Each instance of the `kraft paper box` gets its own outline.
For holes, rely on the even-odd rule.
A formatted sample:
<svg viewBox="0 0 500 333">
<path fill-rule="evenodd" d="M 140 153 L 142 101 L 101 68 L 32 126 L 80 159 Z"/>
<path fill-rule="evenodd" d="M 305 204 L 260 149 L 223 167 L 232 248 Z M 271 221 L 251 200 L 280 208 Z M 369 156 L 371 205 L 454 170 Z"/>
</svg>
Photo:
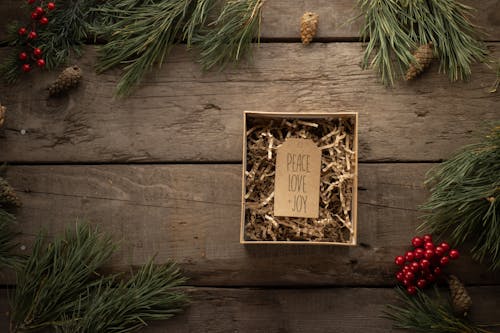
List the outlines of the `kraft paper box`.
<svg viewBox="0 0 500 333">
<path fill-rule="evenodd" d="M 305 244 L 328 245 L 356 245 L 357 225 L 358 139 L 358 114 L 353 112 L 347 113 L 283 113 L 246 111 L 244 115 L 243 138 L 243 163 L 241 227 L 240 242 L 244 244 Z"/>
</svg>

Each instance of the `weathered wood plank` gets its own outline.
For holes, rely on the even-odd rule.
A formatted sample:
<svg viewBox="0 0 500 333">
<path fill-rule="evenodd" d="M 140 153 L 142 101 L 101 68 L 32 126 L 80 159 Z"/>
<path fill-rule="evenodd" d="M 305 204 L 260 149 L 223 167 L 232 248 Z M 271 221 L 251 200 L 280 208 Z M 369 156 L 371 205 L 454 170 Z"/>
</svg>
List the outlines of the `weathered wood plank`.
<svg viewBox="0 0 500 333">
<path fill-rule="evenodd" d="M 112 98 L 119 71 L 111 71 L 103 75 L 94 75 L 95 49 L 89 47 L 84 58 L 79 61 L 85 72 L 85 79 L 79 90 L 64 98 L 47 100 L 45 88 L 58 73 L 35 74 L 13 87 L 2 87 L 1 100 L 8 109 L 6 124 L 1 140 L 0 161 L 23 162 L 90 162 L 241 161 L 242 110 L 319 112 L 358 111 L 360 115 L 360 161 L 433 161 L 445 158 L 456 148 L 471 141 L 475 131 L 486 123 L 500 119 L 498 108 L 500 94 L 491 94 L 487 92 L 496 78 L 493 70 L 484 65 L 475 65 L 473 79 L 468 83 L 450 84 L 445 76 L 437 74 L 437 65 L 417 81 L 403 84 L 393 89 L 384 88 L 371 70 L 362 71 L 359 66 L 362 49 L 359 43 L 314 44 L 308 49 L 295 44 L 263 44 L 256 55 L 254 66 L 222 72 L 202 73 L 183 48 L 177 48 L 165 67 L 147 78 L 142 86 L 129 98 L 116 100 Z M 499 51 L 495 43 L 492 48 Z"/>
<path fill-rule="evenodd" d="M 298 1 L 275 0 L 266 2 L 263 12 L 262 29 L 262 38 L 287 39 L 291 38 L 298 40 L 300 35 L 299 30 L 300 17 L 306 11 L 314 11 L 320 15 L 320 22 L 317 37 L 324 39 L 358 39 L 360 28 L 360 20 L 349 22 L 359 15 L 355 0 L 348 0 L 332 1 L 324 0 Z M 472 22 L 484 27 L 488 34 L 487 39 L 496 41 L 500 40 L 500 2 L 496 0 L 486 0 L 479 2 L 471 0 L 462 1 L 478 9 Z M 0 13 L 3 17 L 21 19 L 28 16 L 20 10 L 19 1 L 13 0 L 3 0 L 0 4 Z M 5 29 L 2 24 L 0 28 L 0 40 L 5 39 Z"/>
<path fill-rule="evenodd" d="M 393 257 L 404 252 L 414 234 L 419 214 L 416 208 L 426 199 L 427 193 L 422 184 L 424 173 L 434 164 L 361 164 L 360 172 L 358 239 L 360 246 L 350 248 L 342 247 L 255 245 L 243 246 L 239 244 L 240 208 L 240 165 L 197 165 L 83 166 L 11 166 L 8 171 L 8 178 L 19 192 L 25 205 L 18 213 L 22 235 L 21 243 L 29 248 L 35 234 L 43 227 L 51 234 L 58 233 L 68 226 L 74 225 L 76 219 L 92 221 L 121 241 L 121 249 L 107 267 L 111 270 L 124 270 L 144 263 L 155 254 L 159 263 L 173 257 L 191 278 L 190 283 L 197 286 L 320 285 L 392 285 L 395 271 Z M 487 271 L 486 267 L 474 263 L 464 250 L 459 262 L 452 263 L 452 269 L 468 283 L 500 283 L 500 274 Z"/>
<path fill-rule="evenodd" d="M 401 332 L 393 329 L 391 321 L 381 317 L 386 304 L 394 303 L 394 293 L 393 289 L 367 288 L 299 289 L 269 289 L 189 288 L 188 291 L 192 298 L 192 304 L 184 313 L 168 321 L 155 322 L 141 331 L 145 333 L 176 332 L 304 332 L 350 332 L 367 332 L 374 333 Z M 474 302 L 471 318 L 474 322 L 484 324 L 496 323 L 498 316 L 498 298 L 500 294 L 500 287 L 470 287 L 469 291 Z M 7 319 L 4 314 L 8 311 L 5 299 L 5 290 L 0 295 L 0 331 L 8 332 Z M 490 332 L 500 332 L 500 328 L 493 328 Z"/>
</svg>

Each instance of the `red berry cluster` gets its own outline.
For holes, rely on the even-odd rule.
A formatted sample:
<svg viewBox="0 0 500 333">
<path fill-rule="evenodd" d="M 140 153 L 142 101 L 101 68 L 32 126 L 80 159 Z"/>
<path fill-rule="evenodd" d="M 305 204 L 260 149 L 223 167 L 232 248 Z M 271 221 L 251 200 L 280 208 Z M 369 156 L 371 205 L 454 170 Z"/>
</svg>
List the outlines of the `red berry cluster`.
<svg viewBox="0 0 500 333">
<path fill-rule="evenodd" d="M 399 266 L 400 270 L 396 274 L 396 279 L 406 287 L 409 294 L 416 294 L 417 288 L 422 289 L 434 282 L 442 273 L 442 268 L 450 263 L 450 259 L 458 259 L 459 255 L 459 251 L 454 249 L 450 250 L 450 245 L 446 241 L 436 246 L 432 241 L 432 235 L 425 235 L 422 237 L 415 237 L 412 239 L 413 251 L 406 252 L 404 256 L 397 256 L 394 263 Z"/>
<path fill-rule="evenodd" d="M 19 53 L 18 58 L 23 62 L 22 69 L 25 73 L 31 71 L 31 63 L 35 62 L 38 67 L 43 68 L 45 65 L 45 61 L 42 56 L 43 52 L 41 49 L 33 45 L 38 36 L 36 29 L 40 26 L 43 26 L 49 24 L 49 19 L 47 18 L 48 12 L 54 10 L 55 6 L 54 2 L 49 2 L 45 5 L 44 0 L 27 0 L 28 4 L 33 5 L 33 10 L 31 14 L 31 19 L 30 28 L 23 26 L 18 31 L 19 36 L 24 39 L 25 50 Z"/>
</svg>

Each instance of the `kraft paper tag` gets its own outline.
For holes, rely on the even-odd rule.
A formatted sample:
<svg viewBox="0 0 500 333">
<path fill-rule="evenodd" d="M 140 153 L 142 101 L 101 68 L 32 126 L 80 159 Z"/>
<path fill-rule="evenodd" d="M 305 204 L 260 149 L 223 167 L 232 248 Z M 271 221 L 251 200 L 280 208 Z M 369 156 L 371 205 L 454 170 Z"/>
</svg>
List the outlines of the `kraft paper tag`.
<svg viewBox="0 0 500 333">
<path fill-rule="evenodd" d="M 313 141 L 309 139 L 288 138 L 277 150 L 275 181 L 274 216 L 319 218 L 319 200 L 321 157 L 321 151 Z"/>
</svg>

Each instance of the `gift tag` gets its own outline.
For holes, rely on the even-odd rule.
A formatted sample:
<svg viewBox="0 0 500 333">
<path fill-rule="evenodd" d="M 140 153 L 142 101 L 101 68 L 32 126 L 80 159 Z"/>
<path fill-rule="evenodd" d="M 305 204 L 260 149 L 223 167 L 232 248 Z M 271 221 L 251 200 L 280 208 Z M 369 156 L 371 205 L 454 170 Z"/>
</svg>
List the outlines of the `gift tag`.
<svg viewBox="0 0 500 333">
<path fill-rule="evenodd" d="M 319 200 L 321 157 L 321 151 L 313 141 L 309 139 L 288 138 L 277 150 L 275 181 L 274 216 L 302 217 L 317 218 L 319 215 Z"/>
</svg>

